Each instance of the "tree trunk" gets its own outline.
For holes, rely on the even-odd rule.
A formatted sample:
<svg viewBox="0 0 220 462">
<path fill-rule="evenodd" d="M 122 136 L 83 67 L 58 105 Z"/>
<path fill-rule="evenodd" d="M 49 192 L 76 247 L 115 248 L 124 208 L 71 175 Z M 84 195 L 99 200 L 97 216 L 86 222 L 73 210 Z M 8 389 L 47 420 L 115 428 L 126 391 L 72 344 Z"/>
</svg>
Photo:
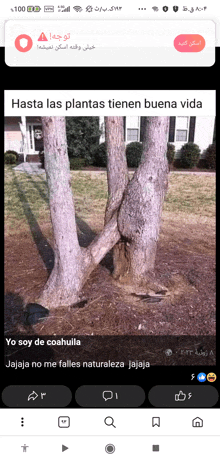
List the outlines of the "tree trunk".
<svg viewBox="0 0 220 462">
<path fill-rule="evenodd" d="M 139 168 L 129 183 L 124 147 L 122 118 L 116 117 L 106 118 L 106 134 L 107 138 L 109 197 L 106 209 L 104 230 L 86 249 L 81 249 L 78 241 L 72 192 L 66 138 L 65 117 L 42 117 L 45 155 L 45 163 L 49 192 L 50 210 L 54 236 L 54 247 L 55 261 L 53 270 L 37 302 L 49 308 L 72 305 L 78 301 L 82 287 L 90 274 L 110 249 L 114 247 L 114 260 L 115 268 L 114 277 L 122 283 L 145 289 L 152 281 L 163 202 L 167 185 L 168 165 L 166 156 L 167 144 L 168 117 L 157 117 L 147 118 L 145 122 L 145 134 L 143 144 L 143 154 Z"/>
<path fill-rule="evenodd" d="M 120 233 L 126 243 L 124 247 L 123 269 L 117 278 L 123 283 L 136 287 L 143 288 L 152 283 L 153 278 L 157 245 L 159 234 L 163 202 L 168 183 L 168 164 L 166 155 L 167 147 L 168 117 L 151 117 L 145 119 L 145 125 L 143 145 L 143 151 L 141 163 L 127 187 L 124 196 L 118 215 L 118 225 Z"/>
<path fill-rule="evenodd" d="M 105 117 L 105 139 L 107 150 L 107 168 L 108 190 L 108 199 L 105 214 L 105 224 L 109 221 L 113 215 L 119 208 L 121 204 L 124 192 L 129 180 L 125 149 L 124 136 L 123 117 Z M 126 243 L 121 239 L 114 247 L 113 252 L 113 258 L 114 268 L 113 277 L 117 278 L 121 274 L 123 266 L 124 266 L 123 261 L 125 253 L 125 247 Z"/>
<path fill-rule="evenodd" d="M 62 304 L 64 299 L 69 300 L 71 304 L 76 300 L 79 289 L 82 276 L 82 268 L 83 260 L 78 240 L 76 228 L 74 204 L 72 195 L 70 178 L 69 161 L 67 151 L 65 123 L 65 118 L 61 117 L 43 117 L 42 120 L 44 143 L 45 163 L 49 194 L 50 211 L 54 237 L 54 254 L 55 258 L 54 267 L 42 294 L 41 299 L 42 304 L 47 303 L 51 298 L 55 296 L 57 305 Z"/>
<path fill-rule="evenodd" d="M 72 194 L 70 173 L 66 139 L 65 117 L 43 117 L 42 121 L 44 141 L 45 163 L 49 194 L 50 211 L 54 237 L 54 254 L 55 258 L 54 267 L 48 280 L 38 300 L 39 303 L 49 308 L 64 306 L 69 306 L 75 303 L 79 300 L 79 294 L 85 282 L 89 275 L 109 250 L 113 247 L 120 237 L 117 227 L 117 215 L 115 212 L 102 232 L 90 245 L 87 249 L 81 249 L 79 245 L 76 227 L 74 203 Z"/>
</svg>

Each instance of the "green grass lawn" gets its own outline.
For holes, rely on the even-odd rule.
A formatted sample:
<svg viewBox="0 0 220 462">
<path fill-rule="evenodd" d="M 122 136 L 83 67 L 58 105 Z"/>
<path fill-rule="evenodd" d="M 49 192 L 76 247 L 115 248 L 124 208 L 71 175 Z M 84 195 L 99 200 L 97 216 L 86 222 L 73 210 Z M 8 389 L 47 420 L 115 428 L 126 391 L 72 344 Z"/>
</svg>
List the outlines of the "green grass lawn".
<svg viewBox="0 0 220 462">
<path fill-rule="evenodd" d="M 209 176 L 210 175 L 182 174 L 172 173 L 169 177 L 169 187 L 165 202 L 164 209 L 165 211 L 174 212 L 184 212 L 188 214 L 192 214 L 209 217 L 215 217 L 215 175 Z"/>
<path fill-rule="evenodd" d="M 5 219 L 6 229 L 5 233 L 13 234 L 29 228 L 31 222 L 37 220 L 40 226 L 50 224 L 48 193 L 45 174 L 37 175 L 28 175 L 24 173 L 14 171 L 11 166 L 5 166 Z M 169 177 L 169 186 L 164 207 L 164 212 L 172 213 L 172 217 L 179 213 L 187 214 L 189 219 L 197 216 L 202 217 L 211 218 L 215 218 L 215 176 L 182 174 L 172 173 Z M 100 230 L 102 226 L 107 197 L 107 184 L 105 172 L 71 171 L 72 185 L 76 211 L 77 215 L 84 220 L 87 220 L 89 225 L 96 231 Z"/>
</svg>

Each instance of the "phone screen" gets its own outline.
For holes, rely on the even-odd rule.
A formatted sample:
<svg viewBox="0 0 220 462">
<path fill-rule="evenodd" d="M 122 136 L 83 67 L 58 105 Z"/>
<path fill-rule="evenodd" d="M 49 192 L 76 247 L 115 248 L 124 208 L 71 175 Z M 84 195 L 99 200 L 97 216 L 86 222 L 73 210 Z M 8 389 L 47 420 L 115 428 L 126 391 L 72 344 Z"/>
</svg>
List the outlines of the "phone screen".
<svg viewBox="0 0 220 462">
<path fill-rule="evenodd" d="M 2 311 L 0 436 L 3 458 L 36 461 L 42 458 L 103 461 L 111 455 L 113 460 L 172 461 L 216 456 L 219 446 L 219 367 L 217 355 L 215 249 L 216 231 L 216 95 L 218 90 L 219 30 L 219 13 L 214 6 L 161 4 L 100 4 L 30 5 L 25 1 L 19 6 L 11 2 L 3 6 L 1 23 L 2 113 L 4 120 L 4 277 L 4 307 Z"/>
</svg>

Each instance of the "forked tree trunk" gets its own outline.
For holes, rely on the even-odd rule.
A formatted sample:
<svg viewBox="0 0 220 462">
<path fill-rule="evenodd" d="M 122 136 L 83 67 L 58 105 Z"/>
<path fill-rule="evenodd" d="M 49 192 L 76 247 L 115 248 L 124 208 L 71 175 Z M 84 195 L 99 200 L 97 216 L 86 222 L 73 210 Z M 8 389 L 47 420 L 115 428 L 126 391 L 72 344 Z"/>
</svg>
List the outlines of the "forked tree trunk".
<svg viewBox="0 0 220 462">
<path fill-rule="evenodd" d="M 122 283 L 138 287 L 146 288 L 149 282 L 153 280 L 157 243 L 159 234 L 163 202 L 168 183 L 168 165 L 166 153 L 167 149 L 167 134 L 169 117 L 150 117 L 145 119 L 143 147 L 143 153 L 140 165 L 127 187 L 125 191 L 124 198 L 118 214 L 118 225 L 120 233 L 126 242 L 124 255 L 119 255 L 123 267 L 117 277 Z"/>
<path fill-rule="evenodd" d="M 49 308 L 72 305 L 78 301 L 80 291 L 89 275 L 109 250 L 113 247 L 120 237 L 117 227 L 117 216 L 115 212 L 102 232 L 90 245 L 87 249 L 81 249 L 79 245 L 76 227 L 74 203 L 72 194 L 70 173 L 66 139 L 65 117 L 43 117 L 42 121 L 44 141 L 45 164 L 49 193 L 50 212 L 54 238 L 54 256 L 55 258 L 54 267 L 48 280 L 38 300 L 39 303 Z"/>
<path fill-rule="evenodd" d="M 77 235 L 74 205 L 71 188 L 69 162 L 67 151 L 65 121 L 64 117 L 42 117 L 44 143 L 45 163 L 49 192 L 50 210 L 54 236 L 54 247 L 55 263 L 51 274 L 39 298 L 38 302 L 49 308 L 72 305 L 78 301 L 80 292 L 89 275 L 110 249 L 114 247 L 114 260 L 115 268 L 114 277 L 118 279 L 124 284 L 146 288 L 154 269 L 157 243 L 159 233 L 162 207 L 167 186 L 168 166 L 166 155 L 167 143 L 168 117 L 157 117 L 147 118 L 145 122 L 145 135 L 143 145 L 143 154 L 140 166 L 129 183 L 123 136 L 123 127 L 122 118 L 116 117 L 106 118 L 106 129 L 108 156 L 108 170 L 109 196 L 106 211 L 104 228 L 100 235 L 85 249 L 80 248 Z"/>
</svg>

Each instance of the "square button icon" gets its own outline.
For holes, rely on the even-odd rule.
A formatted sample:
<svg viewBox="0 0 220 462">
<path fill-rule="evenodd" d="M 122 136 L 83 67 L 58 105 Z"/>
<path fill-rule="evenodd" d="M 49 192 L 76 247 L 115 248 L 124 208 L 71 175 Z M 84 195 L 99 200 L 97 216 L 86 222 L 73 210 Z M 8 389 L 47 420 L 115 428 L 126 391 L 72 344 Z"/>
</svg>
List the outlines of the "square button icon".
<svg viewBox="0 0 220 462">
<path fill-rule="evenodd" d="M 158 452 L 159 450 L 159 445 L 153 445 L 152 447 L 152 451 Z"/>
<path fill-rule="evenodd" d="M 70 418 L 67 416 L 60 416 L 58 419 L 58 426 L 61 428 L 68 428 L 70 425 Z"/>
</svg>

